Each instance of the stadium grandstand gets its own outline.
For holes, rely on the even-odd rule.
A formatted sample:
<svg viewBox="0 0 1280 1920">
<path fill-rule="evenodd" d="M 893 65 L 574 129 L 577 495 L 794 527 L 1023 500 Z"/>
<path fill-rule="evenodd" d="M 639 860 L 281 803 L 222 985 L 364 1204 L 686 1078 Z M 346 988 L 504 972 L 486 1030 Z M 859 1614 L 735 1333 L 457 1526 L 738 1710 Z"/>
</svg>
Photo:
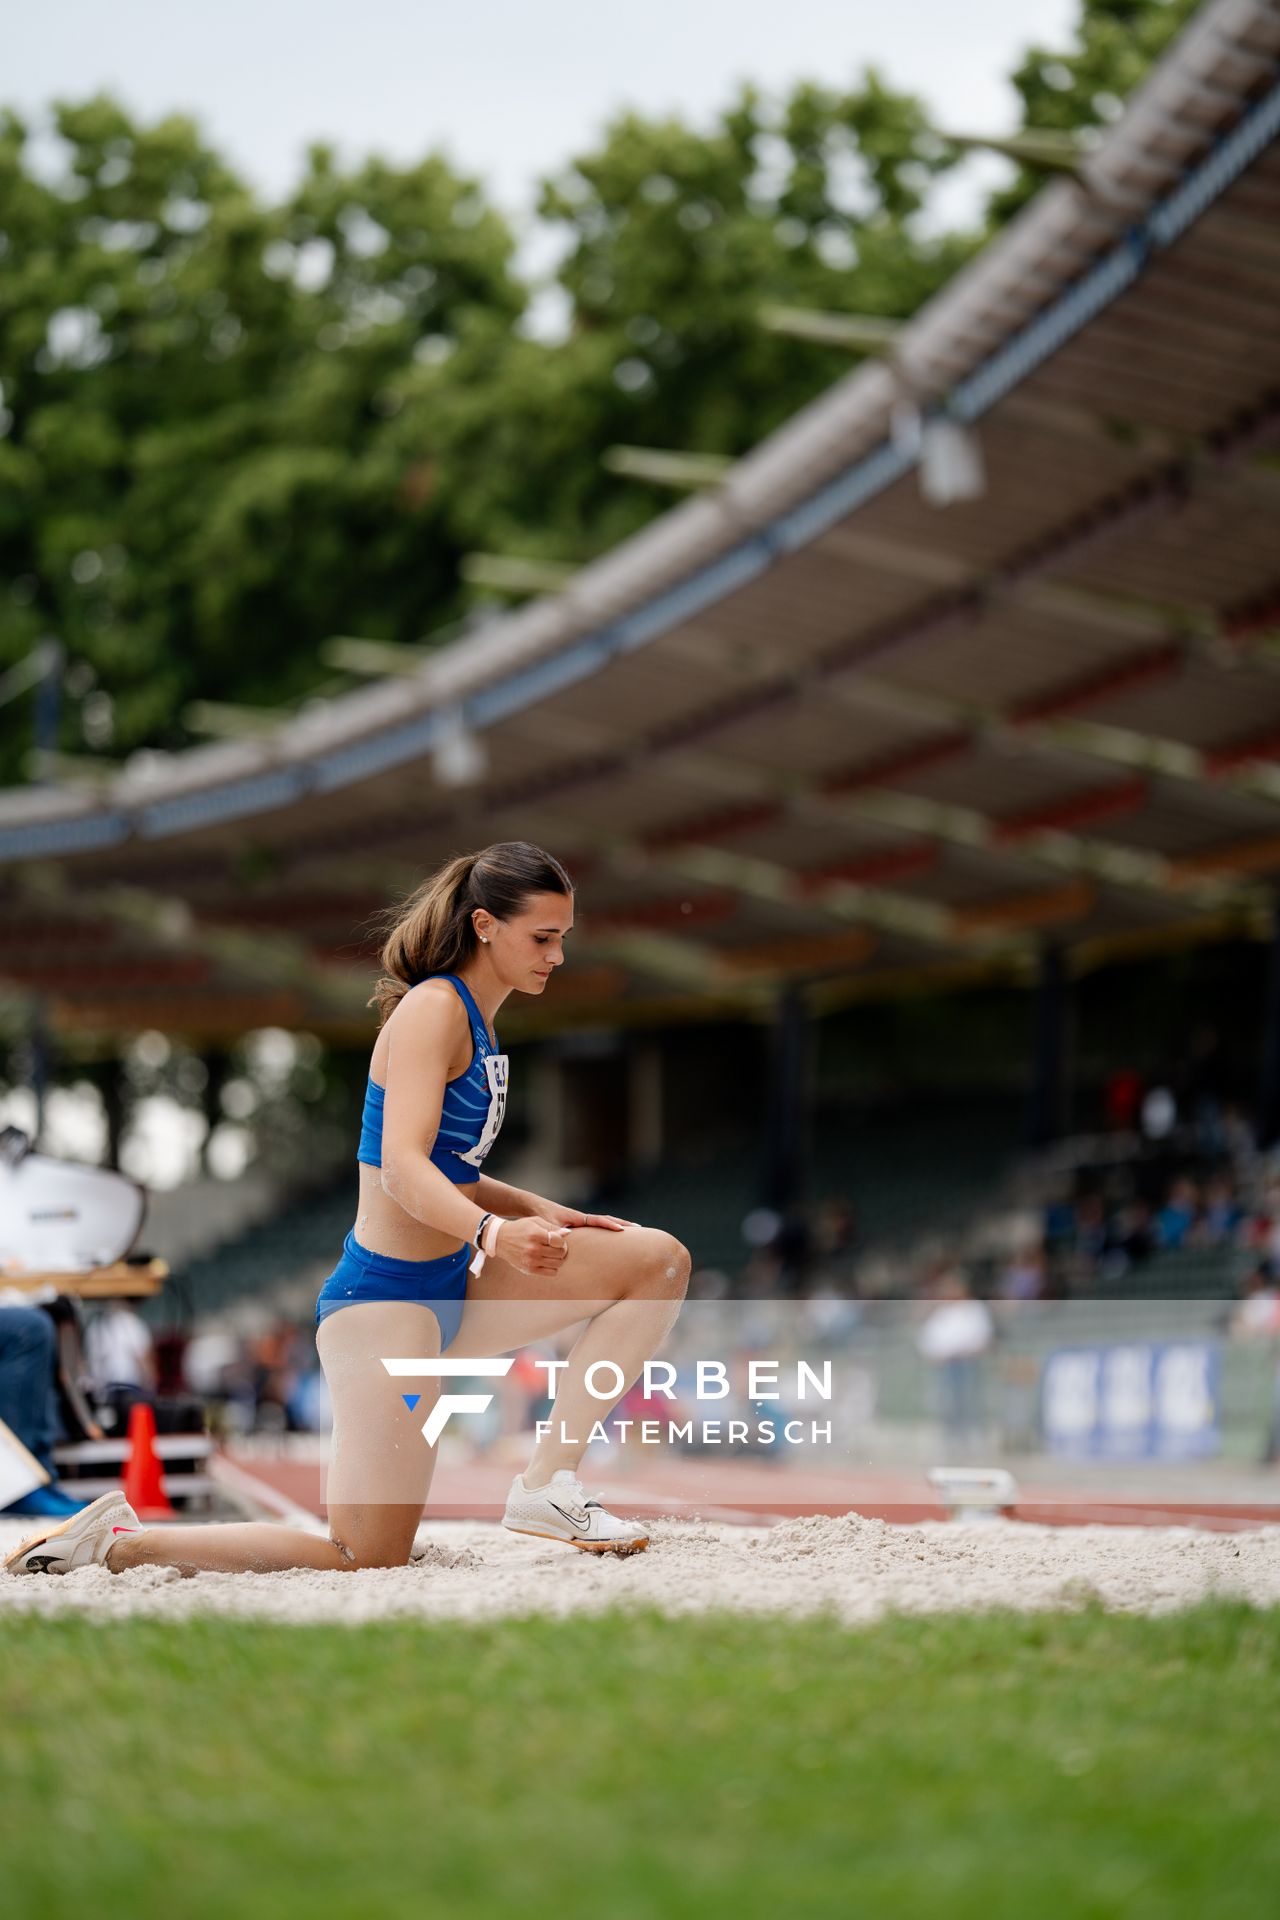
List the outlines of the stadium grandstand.
<svg viewBox="0 0 1280 1920">
<path fill-rule="evenodd" d="M 1211 0 L 1111 124 L 870 360 L 688 500 L 551 592 L 318 707 L 258 738 L 143 756 L 91 789 L 68 781 L 0 793 L 0 988 L 38 1004 L 54 1036 L 165 1031 L 201 1048 L 264 1026 L 304 1029 L 339 1050 L 368 1042 L 372 916 L 457 850 L 522 837 L 555 849 L 581 888 L 574 956 L 545 1005 L 509 1011 L 504 1034 L 522 1054 L 513 1143 L 538 1168 L 576 1171 L 581 1191 L 660 1212 L 711 1268 L 741 1261 L 743 1217 L 839 1200 L 853 1216 L 834 1243 L 901 1252 L 928 1234 L 962 1236 L 983 1259 L 983 1220 L 1069 1200 L 1097 1142 L 1071 1152 L 1071 1004 L 1090 982 L 1142 979 L 1168 955 L 1243 954 L 1247 1032 L 1267 1035 L 1245 1099 L 1261 1146 L 1280 1133 L 1280 561 L 1275 534 L 1280 506 L 1280 15 L 1266 0 Z M 286 1272 L 278 1250 L 297 1238 L 257 1226 L 186 1272 L 192 1304 L 215 1306 Z M 1234 1291 L 1241 1255 L 1235 1244 L 1168 1251 L 1172 1291 Z M 915 1103 L 859 1079 L 859 1063 L 895 1025 L 911 1035 Z M 327 1240 L 335 1175 L 323 1169 Z"/>
</svg>

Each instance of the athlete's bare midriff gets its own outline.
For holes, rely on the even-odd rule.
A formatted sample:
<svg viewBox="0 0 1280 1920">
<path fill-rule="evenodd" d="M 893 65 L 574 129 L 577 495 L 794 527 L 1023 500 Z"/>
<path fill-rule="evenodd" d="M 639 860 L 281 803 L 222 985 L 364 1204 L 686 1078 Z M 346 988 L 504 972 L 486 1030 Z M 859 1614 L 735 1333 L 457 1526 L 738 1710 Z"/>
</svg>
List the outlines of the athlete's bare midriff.
<svg viewBox="0 0 1280 1920">
<path fill-rule="evenodd" d="M 405 1210 L 383 1190 L 381 1168 L 358 1162 L 359 1190 L 355 1237 L 364 1248 L 391 1258 L 419 1261 L 436 1260 L 456 1251 L 463 1242 L 428 1225 Z M 417 992 L 439 991 L 460 1010 L 460 1030 L 456 1049 L 448 1064 L 448 1078 L 452 1080 L 466 1073 L 471 1063 L 473 1046 L 470 1023 L 452 987 L 428 981 L 419 985 Z M 376 1084 L 386 1086 L 389 1049 L 386 1027 L 379 1034 L 372 1052 L 369 1071 Z M 475 1196 L 476 1182 L 458 1183 L 456 1190 L 472 1200 Z"/>
<path fill-rule="evenodd" d="M 458 1239 L 429 1226 L 409 1213 L 382 1190 L 380 1168 L 359 1163 L 359 1197 L 355 1233 L 357 1241 L 371 1252 L 380 1253 L 392 1258 L 416 1261 L 434 1260 L 456 1251 L 462 1243 Z M 456 1190 L 469 1198 L 475 1197 L 475 1183 L 459 1183 Z"/>
</svg>

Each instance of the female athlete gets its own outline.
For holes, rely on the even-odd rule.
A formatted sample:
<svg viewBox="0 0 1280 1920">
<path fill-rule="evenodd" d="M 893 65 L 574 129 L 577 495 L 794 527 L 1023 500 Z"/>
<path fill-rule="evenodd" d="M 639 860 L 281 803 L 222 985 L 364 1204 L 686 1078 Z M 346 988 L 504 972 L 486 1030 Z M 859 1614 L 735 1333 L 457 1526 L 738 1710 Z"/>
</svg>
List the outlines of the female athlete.
<svg viewBox="0 0 1280 1920">
<path fill-rule="evenodd" d="M 331 1395 L 335 1423 L 327 1495 L 329 1538 L 263 1523 L 144 1527 L 120 1495 L 106 1494 L 75 1517 L 25 1542 L 5 1563 L 11 1573 L 59 1573 L 96 1562 L 118 1572 L 139 1565 L 170 1565 L 185 1572 L 382 1569 L 407 1563 L 429 1490 L 436 1452 L 421 1430 L 441 1383 L 393 1377 L 383 1361 L 502 1356 L 586 1319 L 562 1373 L 550 1421 L 507 1499 L 504 1526 L 594 1552 L 631 1553 L 647 1546 L 647 1530 L 586 1497 L 576 1471 L 592 1426 L 636 1378 L 677 1318 L 691 1266 L 686 1249 L 668 1233 L 570 1208 L 499 1182 L 481 1171 L 505 1109 L 507 1061 L 498 1046 L 494 1018 L 511 992 L 541 995 L 562 959 L 575 907 L 572 884 L 557 860 L 526 842 L 507 842 L 455 859 L 424 883 L 395 919 L 382 951 L 384 974 L 374 994 L 382 1022 L 373 1050 L 358 1154 L 360 1186 L 356 1224 L 317 1301 L 317 1349 Z M 421 1394 L 411 1412 L 404 1385 Z"/>
</svg>

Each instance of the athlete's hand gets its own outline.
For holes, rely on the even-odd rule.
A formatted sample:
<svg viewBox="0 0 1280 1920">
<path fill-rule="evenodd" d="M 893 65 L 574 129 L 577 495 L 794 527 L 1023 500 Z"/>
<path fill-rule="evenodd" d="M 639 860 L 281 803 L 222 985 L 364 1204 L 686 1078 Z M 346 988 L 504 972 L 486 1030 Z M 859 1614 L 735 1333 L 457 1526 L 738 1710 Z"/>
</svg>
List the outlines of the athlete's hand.
<svg viewBox="0 0 1280 1920">
<path fill-rule="evenodd" d="M 630 1223 L 614 1216 L 590 1213 L 550 1201 L 538 1199 L 533 1209 L 534 1217 L 544 1220 L 556 1226 L 575 1228 L 589 1227 L 620 1231 Z"/>
<path fill-rule="evenodd" d="M 493 1255 L 525 1273 L 542 1277 L 555 1277 L 568 1253 L 568 1228 L 555 1225 L 536 1215 L 515 1219 L 504 1219 L 498 1233 Z"/>
</svg>

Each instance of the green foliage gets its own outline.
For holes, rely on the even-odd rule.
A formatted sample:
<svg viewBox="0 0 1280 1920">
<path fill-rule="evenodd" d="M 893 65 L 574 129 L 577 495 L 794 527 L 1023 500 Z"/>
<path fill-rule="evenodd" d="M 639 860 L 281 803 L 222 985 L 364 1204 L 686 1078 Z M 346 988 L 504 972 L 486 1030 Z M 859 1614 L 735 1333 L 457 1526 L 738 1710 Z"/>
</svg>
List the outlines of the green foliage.
<svg viewBox="0 0 1280 1920">
<path fill-rule="evenodd" d="M 67 172 L 50 186 L 29 169 L 25 127 L 11 114 L 0 125 L 0 364 L 8 431 L 0 443 L 0 666 L 21 657 L 41 631 L 55 631 L 111 692 L 117 748 L 183 742 L 177 714 L 192 695 L 274 703 L 301 695 L 317 681 L 316 642 L 342 629 L 412 640 L 455 588 L 456 546 L 438 506 L 411 485 L 389 433 L 400 399 L 396 386 L 421 340 L 452 341 L 477 312 L 509 330 L 526 298 L 511 271 L 512 236 L 474 188 L 435 156 L 401 171 L 374 160 L 346 175 L 317 147 L 299 190 L 280 208 L 263 208 L 182 119 L 140 128 L 110 100 L 57 110 Z M 19 727 L 9 713 L 5 777 L 20 777 Z"/>
<path fill-rule="evenodd" d="M 610 548 L 669 504 L 662 492 L 604 470 L 600 456 L 614 442 L 740 455 L 849 369 L 852 356 L 764 331 L 758 317 L 766 302 L 906 318 L 953 274 L 983 234 L 932 232 L 922 219 L 932 178 L 955 162 L 918 102 L 869 70 L 845 91 L 805 83 L 776 104 L 745 88 L 706 130 L 626 113 L 543 187 L 539 213 L 562 244 L 553 290 L 566 315 L 561 339 L 533 332 L 511 232 L 477 187 L 436 154 L 400 169 L 373 158 L 345 172 L 327 147 L 313 148 L 301 186 L 281 205 L 265 206 L 182 117 L 141 126 L 110 98 L 58 107 L 62 171 L 37 168 L 22 120 L 0 113 L 0 672 L 54 632 L 72 659 L 61 744 L 74 751 L 186 745 L 181 711 L 193 697 L 284 707 L 328 686 L 318 647 L 334 632 L 413 642 L 470 608 L 458 562 L 477 547 L 580 562 Z M 1031 125 L 1076 126 L 1105 117 L 1189 13 L 1193 0 L 1085 0 L 1078 52 L 1032 51 L 1015 77 Z M 25 778 L 31 698 L 0 707 L 0 784 Z M 1025 175 L 993 205 L 994 221 L 1010 214 L 1035 183 Z"/>
</svg>

